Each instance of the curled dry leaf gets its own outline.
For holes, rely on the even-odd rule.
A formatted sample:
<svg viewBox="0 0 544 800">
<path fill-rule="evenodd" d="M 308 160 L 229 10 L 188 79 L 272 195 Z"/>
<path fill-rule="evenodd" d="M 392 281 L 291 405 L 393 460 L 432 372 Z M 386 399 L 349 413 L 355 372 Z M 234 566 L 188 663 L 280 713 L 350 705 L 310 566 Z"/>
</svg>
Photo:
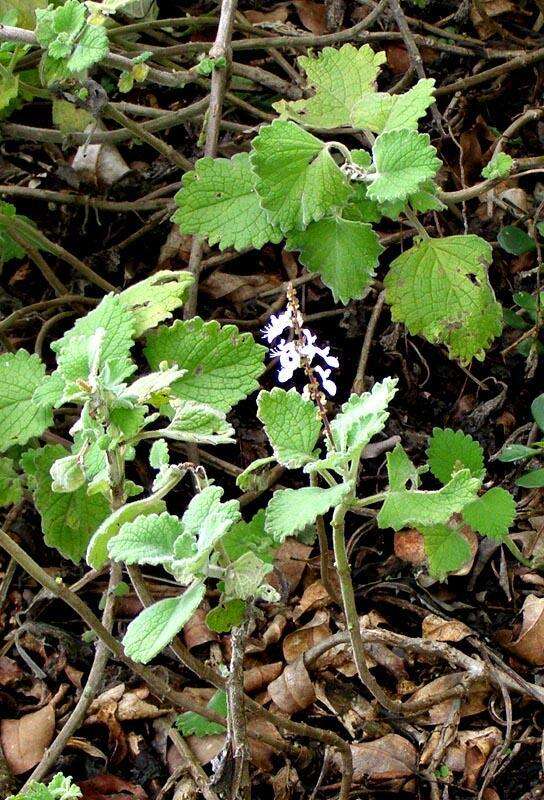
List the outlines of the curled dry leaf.
<svg viewBox="0 0 544 800">
<path fill-rule="evenodd" d="M 85 182 L 97 186 L 111 186 L 132 171 L 115 145 L 104 143 L 102 144 L 88 144 L 82 145 L 77 149 L 72 162 L 72 168 L 78 177 Z M 93 132 L 97 130 L 106 130 L 102 124 L 94 122 L 86 130 Z"/>
<path fill-rule="evenodd" d="M 286 636 L 283 642 L 283 653 L 285 660 L 289 663 L 293 662 L 299 658 L 302 654 L 319 642 L 327 638 L 331 635 L 329 624 L 329 617 L 326 611 L 317 611 L 312 620 L 305 625 L 299 628 Z"/>
<path fill-rule="evenodd" d="M 331 604 L 332 599 L 325 588 L 321 580 L 317 580 L 307 586 L 300 600 L 293 613 L 293 621 L 295 621 L 307 611 L 324 608 Z"/>
<path fill-rule="evenodd" d="M 534 595 L 527 595 L 522 608 L 523 619 L 521 628 L 516 639 L 508 644 L 509 649 L 519 657 L 534 665 L 544 665 L 544 598 L 540 598 Z"/>
<path fill-rule="evenodd" d="M 0 743 L 10 770 L 15 775 L 23 774 L 38 764 L 52 741 L 55 728 L 55 711 L 52 704 L 48 704 L 37 711 L 27 714 L 19 719 L 6 719 L 0 720 Z"/>
<path fill-rule="evenodd" d="M 273 765 L 274 748 L 260 740 L 259 735 L 265 735 L 281 742 L 282 738 L 273 724 L 259 717 L 248 720 L 248 732 L 255 735 L 248 737 L 251 763 L 258 769 L 264 772 L 271 772 Z M 204 765 L 209 763 L 218 756 L 224 746 L 226 738 L 224 734 L 219 734 L 201 737 L 190 736 L 185 739 L 200 764 Z M 179 751 L 172 745 L 168 748 L 167 759 L 168 765 L 171 772 L 182 763 Z"/>
<path fill-rule="evenodd" d="M 283 3 L 274 7 L 269 11 L 265 11 L 249 10 L 245 12 L 246 19 L 253 24 L 285 22 L 287 21 L 289 14 L 289 3 Z"/>
<path fill-rule="evenodd" d="M 268 686 L 268 691 L 274 703 L 279 709 L 287 714 L 291 715 L 303 710 L 312 704 L 316 698 L 314 687 L 301 657 L 296 661 L 287 665 L 282 674 Z"/>
<path fill-rule="evenodd" d="M 417 751 L 413 744 L 403 737 L 396 734 L 388 734 L 371 742 L 357 743 L 351 745 L 354 770 L 354 781 L 360 783 L 368 779 L 374 782 L 404 779 L 411 777 L 415 773 L 417 762 Z M 339 754 L 335 753 L 334 758 L 337 767 L 341 769 L 341 762 Z"/>
<path fill-rule="evenodd" d="M 325 4 L 320 4 L 311 0 L 294 0 L 294 5 L 298 16 L 303 26 L 312 33 L 316 35 L 322 35 L 327 32 L 326 15 L 326 8 Z"/>
<path fill-rule="evenodd" d="M 6 656 L 0 656 L 0 686 L 8 687 L 14 684 L 23 676 L 23 672 L 16 661 Z"/>
<path fill-rule="evenodd" d="M 214 642 L 218 640 L 217 634 L 210 630 L 206 624 L 205 620 L 209 609 L 205 604 L 195 612 L 187 624 L 183 627 L 183 637 L 186 645 L 189 650 L 210 642 Z"/>
<path fill-rule="evenodd" d="M 171 709 L 166 708 L 164 709 L 159 708 L 155 705 L 147 702 L 139 697 L 137 693 L 127 692 L 120 700 L 117 707 L 116 714 L 118 720 L 122 721 L 148 719 L 153 719 L 170 714 Z"/>
<path fill-rule="evenodd" d="M 274 775 L 270 779 L 274 794 L 274 800 L 291 800 L 295 792 L 301 789 L 298 773 L 292 765 L 286 764 Z"/>
<path fill-rule="evenodd" d="M 115 775 L 105 774 L 80 782 L 79 786 L 82 792 L 82 796 L 81 800 L 110 800 L 115 797 L 121 800 L 148 800 L 148 796 L 144 789 L 140 786 L 127 781 L 122 778 Z"/>
<path fill-rule="evenodd" d="M 216 270 L 200 284 L 201 289 L 213 299 L 225 298 L 234 303 L 242 303 L 254 297 L 257 292 L 265 291 L 276 288 L 280 282 L 277 278 L 267 275 L 238 275 Z"/>
<path fill-rule="evenodd" d="M 492 726 L 483 729 L 459 732 L 455 740 L 448 747 L 443 757 L 443 762 L 452 772 L 463 773 L 462 784 L 468 788 L 475 789 L 479 777 L 487 760 L 494 749 L 502 743 L 502 734 L 497 727 Z M 441 736 L 440 731 L 433 731 L 420 758 L 420 764 L 424 766 L 430 763 L 434 752 L 440 741 Z"/>
<path fill-rule="evenodd" d="M 422 626 L 422 637 L 433 641 L 452 642 L 458 642 L 471 635 L 471 631 L 465 624 L 458 620 L 446 620 L 433 614 L 429 614 L 423 619 Z"/>
<path fill-rule="evenodd" d="M 431 699 L 449 689 L 459 685 L 466 676 L 466 672 L 454 672 L 438 678 L 419 689 L 411 696 L 410 701 L 418 701 Z M 470 684 L 469 698 L 464 699 L 460 709 L 460 717 L 475 716 L 486 708 L 486 702 L 490 692 L 489 684 L 482 678 Z M 446 722 L 450 716 L 453 700 L 447 699 L 432 706 L 422 714 L 419 720 L 422 724 L 440 724 Z"/>
<path fill-rule="evenodd" d="M 284 629 L 287 623 L 287 620 L 285 616 L 277 613 L 265 631 L 260 641 L 251 640 L 246 647 L 246 653 L 251 654 L 249 653 L 263 652 L 269 646 L 277 643 L 281 638 Z"/>
<path fill-rule="evenodd" d="M 243 682 L 245 693 L 251 693 L 256 692 L 268 686 L 271 681 L 275 679 L 281 674 L 283 667 L 283 662 L 275 662 L 273 663 L 256 666 L 244 671 Z"/>
<path fill-rule="evenodd" d="M 289 536 L 276 552 L 274 564 L 275 569 L 268 577 L 268 582 L 282 594 L 282 596 L 291 595 L 298 585 L 306 568 L 309 555 L 313 547 L 304 544 Z"/>
<path fill-rule="evenodd" d="M 98 748 L 85 739 L 78 737 L 69 737 L 65 747 L 80 751 L 93 758 L 97 758 L 107 763 L 107 756 Z"/>
</svg>

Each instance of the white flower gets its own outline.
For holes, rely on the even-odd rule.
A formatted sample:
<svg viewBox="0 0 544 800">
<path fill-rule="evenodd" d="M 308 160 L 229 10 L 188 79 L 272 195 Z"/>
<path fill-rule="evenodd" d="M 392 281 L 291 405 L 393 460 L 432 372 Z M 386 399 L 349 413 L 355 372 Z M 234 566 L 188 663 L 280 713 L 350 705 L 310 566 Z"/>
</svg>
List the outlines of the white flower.
<svg viewBox="0 0 544 800">
<path fill-rule="evenodd" d="M 279 383 L 284 383 L 293 378 L 295 372 L 301 365 L 301 355 L 297 350 L 295 341 L 287 342 L 282 339 L 276 349 L 270 351 L 272 356 L 279 357 L 280 363 L 280 371 L 278 377 Z"/>
<path fill-rule="evenodd" d="M 292 328 L 292 317 L 289 309 L 287 309 L 278 315 L 271 315 L 268 325 L 263 330 L 263 337 L 270 343 L 283 334 L 284 330 Z"/>
<path fill-rule="evenodd" d="M 331 367 L 335 368 L 339 368 L 339 362 L 337 358 L 330 355 L 330 347 L 321 348 L 315 344 L 317 337 L 311 333 L 311 331 L 307 329 L 303 329 L 303 333 L 305 337 L 305 344 L 301 349 L 302 353 L 307 357 L 311 364 L 316 355 L 320 357 L 327 364 Z"/>
<path fill-rule="evenodd" d="M 324 369 L 317 365 L 314 369 L 315 372 L 319 374 L 323 390 L 332 396 L 335 396 L 337 389 L 336 384 L 329 377 L 331 373 L 331 369 Z"/>
</svg>

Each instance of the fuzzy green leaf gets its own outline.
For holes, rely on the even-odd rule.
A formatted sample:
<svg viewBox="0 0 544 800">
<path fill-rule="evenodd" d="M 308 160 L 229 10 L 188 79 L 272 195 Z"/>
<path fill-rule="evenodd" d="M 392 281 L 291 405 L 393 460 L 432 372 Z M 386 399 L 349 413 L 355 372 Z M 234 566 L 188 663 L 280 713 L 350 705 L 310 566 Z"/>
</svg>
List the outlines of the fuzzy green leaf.
<svg viewBox="0 0 544 800">
<path fill-rule="evenodd" d="M 50 469 L 57 460 L 66 456 L 67 452 L 61 445 L 48 445 L 38 450 L 28 452 L 23 461 L 25 471 L 31 478 L 35 504 L 41 518 L 45 544 L 56 549 L 65 557 L 76 563 L 80 561 L 94 532 L 108 516 L 110 512 L 109 505 L 105 497 L 100 494 L 89 496 L 85 485 L 70 493 L 53 493 Z"/>
<path fill-rule="evenodd" d="M 95 531 L 88 545 L 86 557 L 88 565 L 96 569 L 100 569 L 108 559 L 108 542 L 117 535 L 123 525 L 133 521 L 141 515 L 160 513 L 165 510 L 165 502 L 152 495 L 124 505 L 110 514 Z"/>
<path fill-rule="evenodd" d="M 458 430 L 434 428 L 427 451 L 429 467 L 433 475 L 444 484 L 450 480 L 453 473 L 463 468 L 468 469 L 473 477 L 482 478 L 484 473 L 484 458 L 482 446 L 469 435 Z"/>
<path fill-rule="evenodd" d="M 388 405 L 396 392 L 397 379 L 386 378 L 383 382 L 375 384 L 370 392 L 366 392 L 361 395 L 352 394 L 349 399 L 344 405 L 331 424 L 331 428 L 336 449 L 344 453 L 350 458 L 360 453 L 373 437 L 382 430 L 389 416 Z"/>
<path fill-rule="evenodd" d="M 273 570 L 273 565 L 263 561 L 253 552 L 249 551 L 240 556 L 237 560 L 228 566 L 224 576 L 224 592 L 228 597 L 246 600 L 263 596 L 267 599 L 273 600 L 275 591 L 269 584 L 263 585 L 265 577 Z"/>
<path fill-rule="evenodd" d="M 234 325 L 220 326 L 216 321 L 204 322 L 199 316 L 187 321 L 178 321 L 169 327 L 162 327 L 149 335 L 145 354 L 152 369 L 157 369 L 163 360 L 171 364 L 176 363 L 187 370 L 187 374 L 174 384 L 172 388 L 176 396 L 182 399 L 205 403 L 225 411 L 258 387 L 257 377 L 262 373 L 266 347 L 256 344 L 250 333 L 240 333 Z"/>
<path fill-rule="evenodd" d="M 494 152 L 492 159 L 489 162 L 482 170 L 482 176 L 487 179 L 503 178 L 509 175 L 512 170 L 514 163 L 513 157 L 503 152 Z"/>
<path fill-rule="evenodd" d="M 486 266 L 491 260 L 491 247 L 486 241 L 475 235 L 460 236 L 423 240 L 394 260 L 385 279 L 386 297 L 391 306 L 393 319 L 404 323 L 412 334 L 425 336 L 430 342 L 446 344 L 451 358 L 458 358 L 466 364 L 473 357 L 483 359 L 485 350 L 502 329 L 502 308 L 496 300 L 488 278 Z"/>
<path fill-rule="evenodd" d="M 147 663 L 162 651 L 182 629 L 191 618 L 200 605 L 205 593 L 205 587 L 203 583 L 195 582 L 181 596 L 163 599 L 145 609 L 128 626 L 123 642 L 126 655 L 140 663 Z"/>
<path fill-rule="evenodd" d="M 106 31 L 104 27 L 99 25 L 87 25 L 74 50 L 67 62 L 67 67 L 69 71 L 74 73 L 86 70 L 107 56 L 109 49 L 108 39 Z"/>
<path fill-rule="evenodd" d="M 206 237 L 210 245 L 218 244 L 221 251 L 230 247 L 240 251 L 250 248 L 260 249 L 267 241 L 279 242 L 283 236 L 268 220 L 267 214 L 261 206 L 255 188 L 255 179 L 247 153 L 238 153 L 230 159 L 205 157 L 197 161 L 194 170 L 184 175 L 182 187 L 174 197 L 179 208 L 172 217 L 184 234 L 194 234 Z"/>
<path fill-rule="evenodd" d="M 22 488 L 20 476 L 15 470 L 12 459 L 4 457 L 0 457 L 0 507 L 8 506 L 19 502 L 22 497 Z"/>
<path fill-rule="evenodd" d="M 161 322 L 172 318 L 172 311 L 182 306 L 186 299 L 190 287 L 194 282 L 194 277 L 188 270 L 178 271 L 163 270 L 155 273 L 125 290 L 118 295 L 119 300 L 131 313 L 134 326 L 134 337 L 138 337 Z"/>
<path fill-rule="evenodd" d="M 504 539 L 513 523 L 516 515 L 516 505 L 511 493 L 499 487 L 494 487 L 465 507 L 462 513 L 463 519 L 472 529 L 485 536 L 500 540 Z"/>
<path fill-rule="evenodd" d="M 303 229 L 311 222 L 319 219 L 345 204 L 351 193 L 348 182 L 322 141 L 290 121 L 276 120 L 270 125 L 263 127 L 252 143 L 251 165 L 257 177 L 256 186 L 262 205 L 268 213 L 271 222 L 285 232 L 295 229 Z"/>
<path fill-rule="evenodd" d="M 192 498 L 182 518 L 184 533 L 197 539 L 198 551 L 209 550 L 222 538 L 232 525 L 238 522 L 241 518 L 238 501 L 234 500 L 222 502 L 223 488 L 216 486 L 208 486 Z"/>
<path fill-rule="evenodd" d="M 175 542 L 182 532 L 181 520 L 167 512 L 160 514 L 153 514 L 137 517 L 133 522 L 129 522 L 122 525 L 117 535 L 108 542 L 108 551 L 111 558 L 116 561 L 124 562 L 128 564 L 146 564 L 155 565 L 167 563 L 172 559 Z"/>
<path fill-rule="evenodd" d="M 312 222 L 305 231 L 296 231 L 290 234 L 287 241 L 287 249 L 300 251 L 299 261 L 311 271 L 319 273 L 324 283 L 331 289 L 334 299 L 346 304 L 352 299 L 362 298 L 364 293 L 375 273 L 379 256 L 384 251 L 377 235 L 368 223 L 334 217 Z"/>
<path fill-rule="evenodd" d="M 445 524 L 437 524 L 426 527 L 422 526 L 418 528 L 423 535 L 425 551 L 427 555 L 429 564 L 429 572 L 442 581 L 448 573 L 459 570 L 471 557 L 471 550 L 467 539 L 456 530 Z"/>
<path fill-rule="evenodd" d="M 315 456 L 315 448 L 321 431 L 322 425 L 313 402 L 305 399 L 293 388 L 288 391 L 276 387 L 269 391 L 261 391 L 258 397 L 258 416 L 265 428 L 265 432 L 274 451 L 274 456 L 279 463 L 291 469 L 301 467 Z"/>
<path fill-rule="evenodd" d="M 434 102 L 433 93 L 435 83 L 434 79 L 422 79 L 407 92 L 397 95 L 391 95 L 387 93 L 370 93 L 363 96 L 354 106 L 351 117 L 353 126 L 362 129 L 368 129 L 377 133 L 398 129 L 410 129 L 417 130 L 419 119 L 424 116 L 429 106 Z"/>
<path fill-rule="evenodd" d="M 417 190 L 427 181 L 434 178 L 441 164 L 440 160 L 436 157 L 436 149 L 431 145 L 429 135 L 405 129 L 388 131 L 378 136 L 373 146 L 373 159 L 376 172 L 367 190 L 368 197 L 381 203 L 406 198 Z"/>
<path fill-rule="evenodd" d="M 38 356 L 21 349 L 13 353 L 0 354 L 0 453 L 15 444 L 25 445 L 32 437 L 40 436 L 46 428 L 52 424 L 51 404 L 39 405 L 33 402 L 33 394 L 45 379 L 45 367 Z"/>
<path fill-rule="evenodd" d="M 211 630 L 219 633 L 230 632 L 233 627 L 240 625 L 244 619 L 246 611 L 246 603 L 238 598 L 234 598 L 226 601 L 223 605 L 218 606 L 210 611 L 206 617 L 206 625 Z"/>
<path fill-rule="evenodd" d="M 316 91 L 310 98 L 291 102 L 281 101 L 272 105 L 278 112 L 304 124 L 317 127 L 329 128 L 351 125 L 352 110 L 361 96 L 371 91 L 380 67 L 386 60 L 386 55 L 383 51 L 375 53 L 367 43 L 358 49 L 349 43 L 339 48 L 326 47 L 315 57 L 302 56 L 298 58 L 299 65 L 306 72 L 308 85 Z"/>
<path fill-rule="evenodd" d="M 265 526 L 266 532 L 271 535 L 276 542 L 282 542 L 286 537 L 303 531 L 319 517 L 341 502 L 349 494 L 352 489 L 351 483 L 343 483 L 328 488 L 312 487 L 306 487 L 299 489 L 291 489 L 279 490 L 274 493 L 267 507 Z"/>
<path fill-rule="evenodd" d="M 160 432 L 165 437 L 177 441 L 207 444 L 223 444 L 234 443 L 234 430 L 226 419 L 225 413 L 203 403 L 199 403 L 189 400 L 184 401 L 177 401 L 173 405 L 174 415 L 169 425 Z"/>
<path fill-rule="evenodd" d="M 249 522 L 242 520 L 233 525 L 222 538 L 222 545 L 231 561 L 235 561 L 246 552 L 250 551 L 254 553 L 263 561 L 272 564 L 274 557 L 275 543 L 265 531 L 265 509 L 260 509 Z"/>
<path fill-rule="evenodd" d="M 98 306 L 85 316 L 78 319 L 73 327 L 67 331 L 61 339 L 52 343 L 51 348 L 57 355 L 58 370 L 69 383 L 88 378 L 90 368 L 89 347 L 92 338 L 99 328 L 105 331 L 100 353 L 100 362 L 103 366 L 109 359 L 119 359 L 122 364 L 118 375 L 127 375 L 133 370 L 130 358 L 130 350 L 133 345 L 134 329 L 134 321 L 132 315 L 118 296 L 111 294 L 105 296 Z"/>
<path fill-rule="evenodd" d="M 418 527 L 446 523 L 454 513 L 460 512 L 466 505 L 474 500 L 481 485 L 481 480 L 472 477 L 469 470 L 465 469 L 455 473 L 447 484 L 438 491 L 425 491 L 405 488 L 409 475 L 407 467 L 410 463 L 408 459 L 403 463 L 399 463 L 398 450 L 404 449 L 398 444 L 394 451 L 387 456 L 387 462 L 390 487 L 377 518 L 380 528 L 391 528 L 398 530 L 410 525 Z"/>
</svg>

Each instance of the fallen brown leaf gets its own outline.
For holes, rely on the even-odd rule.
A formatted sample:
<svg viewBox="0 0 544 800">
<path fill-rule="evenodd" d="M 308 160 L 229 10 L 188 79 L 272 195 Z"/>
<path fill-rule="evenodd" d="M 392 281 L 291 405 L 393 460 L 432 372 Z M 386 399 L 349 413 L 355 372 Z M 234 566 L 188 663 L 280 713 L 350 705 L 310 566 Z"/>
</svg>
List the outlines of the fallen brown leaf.
<svg viewBox="0 0 544 800">
<path fill-rule="evenodd" d="M 534 595 L 527 595 L 522 607 L 523 619 L 521 628 L 516 639 L 508 644 L 509 649 L 522 659 L 534 665 L 544 665 L 544 598 L 540 598 Z"/>
<path fill-rule="evenodd" d="M 283 595 L 289 596 L 297 587 L 307 566 L 308 557 L 313 547 L 304 544 L 289 536 L 276 552 L 274 564 L 275 570 L 268 577 L 268 582 Z"/>
<path fill-rule="evenodd" d="M 282 711 L 290 715 L 305 709 L 315 701 L 316 697 L 314 687 L 302 658 L 287 665 L 281 675 L 274 681 L 269 684 L 268 689 L 269 694 L 276 706 Z"/>
<path fill-rule="evenodd" d="M 329 615 L 324 611 L 317 611 L 312 620 L 305 625 L 297 629 L 286 636 L 283 642 L 283 653 L 285 660 L 289 663 L 296 661 L 304 652 L 331 635 L 329 624 Z"/>
<path fill-rule="evenodd" d="M 306 587 L 302 596 L 293 613 L 293 621 L 295 621 L 307 611 L 323 608 L 331 604 L 332 599 L 325 588 L 321 580 L 317 580 Z"/>
<path fill-rule="evenodd" d="M 450 642 L 457 642 L 462 640 L 471 634 L 470 629 L 463 623 L 458 620 L 445 620 L 433 614 L 429 614 L 423 619 L 422 626 L 422 637 L 428 639 L 435 641 Z"/>
<path fill-rule="evenodd" d="M 145 791 L 141 786 L 131 783 L 120 777 L 109 774 L 103 774 L 81 782 L 79 786 L 82 792 L 82 800 L 118 800 L 148 800 L 148 796 Z"/>
<path fill-rule="evenodd" d="M 489 685 L 482 679 L 471 684 L 469 697 L 463 701 L 459 712 L 461 717 L 476 715 L 486 708 L 486 701 L 490 691 Z M 464 672 L 455 672 L 437 678 L 419 689 L 411 696 L 410 700 L 415 701 L 431 699 L 445 690 L 458 685 L 464 676 Z M 422 724 L 438 724 L 446 722 L 450 716 L 453 700 L 448 699 L 430 707 L 419 719 Z"/>
<path fill-rule="evenodd" d="M 205 621 L 209 608 L 201 607 L 194 613 L 192 617 L 183 629 L 183 635 L 184 641 L 188 649 L 192 649 L 201 645 L 218 640 L 217 634 L 210 630 Z"/>
<path fill-rule="evenodd" d="M 415 773 L 417 762 L 417 751 L 413 744 L 403 737 L 396 734 L 388 734 L 374 741 L 351 744 L 354 772 L 354 782 L 361 783 L 368 779 L 375 781 L 384 781 L 411 777 Z M 341 767 L 341 761 L 337 753 L 334 757 L 337 766 Z"/>
<path fill-rule="evenodd" d="M 265 11 L 249 10 L 245 12 L 246 19 L 253 24 L 278 22 L 283 23 L 288 19 L 289 13 L 289 7 L 290 3 L 283 3 L 276 6 L 269 11 Z"/>
<path fill-rule="evenodd" d="M 10 770 L 15 775 L 23 774 L 38 764 L 53 739 L 55 727 L 55 711 L 53 705 L 49 704 L 37 711 L 27 714 L 19 719 L 6 719 L 0 720 L 0 743 Z"/>
<path fill-rule="evenodd" d="M 317 3 L 312 0 L 294 0 L 293 4 L 295 8 L 300 21 L 305 28 L 315 35 L 321 35 L 327 33 L 326 14 L 326 8 L 324 4 Z"/>
<path fill-rule="evenodd" d="M 281 674 L 283 667 L 283 662 L 275 662 L 273 663 L 256 666 L 244 671 L 243 682 L 245 693 L 254 693 L 266 687 L 273 680 Z"/>
<path fill-rule="evenodd" d="M 6 687 L 14 684 L 23 676 L 23 672 L 16 661 L 6 656 L 0 656 L 0 686 L 4 686 Z"/>
</svg>

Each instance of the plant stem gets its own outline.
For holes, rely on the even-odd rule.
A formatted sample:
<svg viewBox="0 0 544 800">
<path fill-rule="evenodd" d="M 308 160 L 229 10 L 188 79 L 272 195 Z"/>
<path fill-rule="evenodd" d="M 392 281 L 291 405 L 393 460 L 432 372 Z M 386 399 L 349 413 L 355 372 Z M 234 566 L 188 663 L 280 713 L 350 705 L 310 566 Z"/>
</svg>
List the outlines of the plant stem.
<svg viewBox="0 0 544 800">
<path fill-rule="evenodd" d="M 337 506 L 334 512 L 332 523 L 335 560 L 341 589 L 343 609 L 349 634 L 354 659 L 359 677 L 362 682 L 380 704 L 390 712 L 397 712 L 400 704 L 390 698 L 377 682 L 371 674 L 366 664 L 363 641 L 361 636 L 359 619 L 357 611 L 350 569 L 345 542 L 345 517 L 353 498 L 351 498 Z"/>
</svg>

